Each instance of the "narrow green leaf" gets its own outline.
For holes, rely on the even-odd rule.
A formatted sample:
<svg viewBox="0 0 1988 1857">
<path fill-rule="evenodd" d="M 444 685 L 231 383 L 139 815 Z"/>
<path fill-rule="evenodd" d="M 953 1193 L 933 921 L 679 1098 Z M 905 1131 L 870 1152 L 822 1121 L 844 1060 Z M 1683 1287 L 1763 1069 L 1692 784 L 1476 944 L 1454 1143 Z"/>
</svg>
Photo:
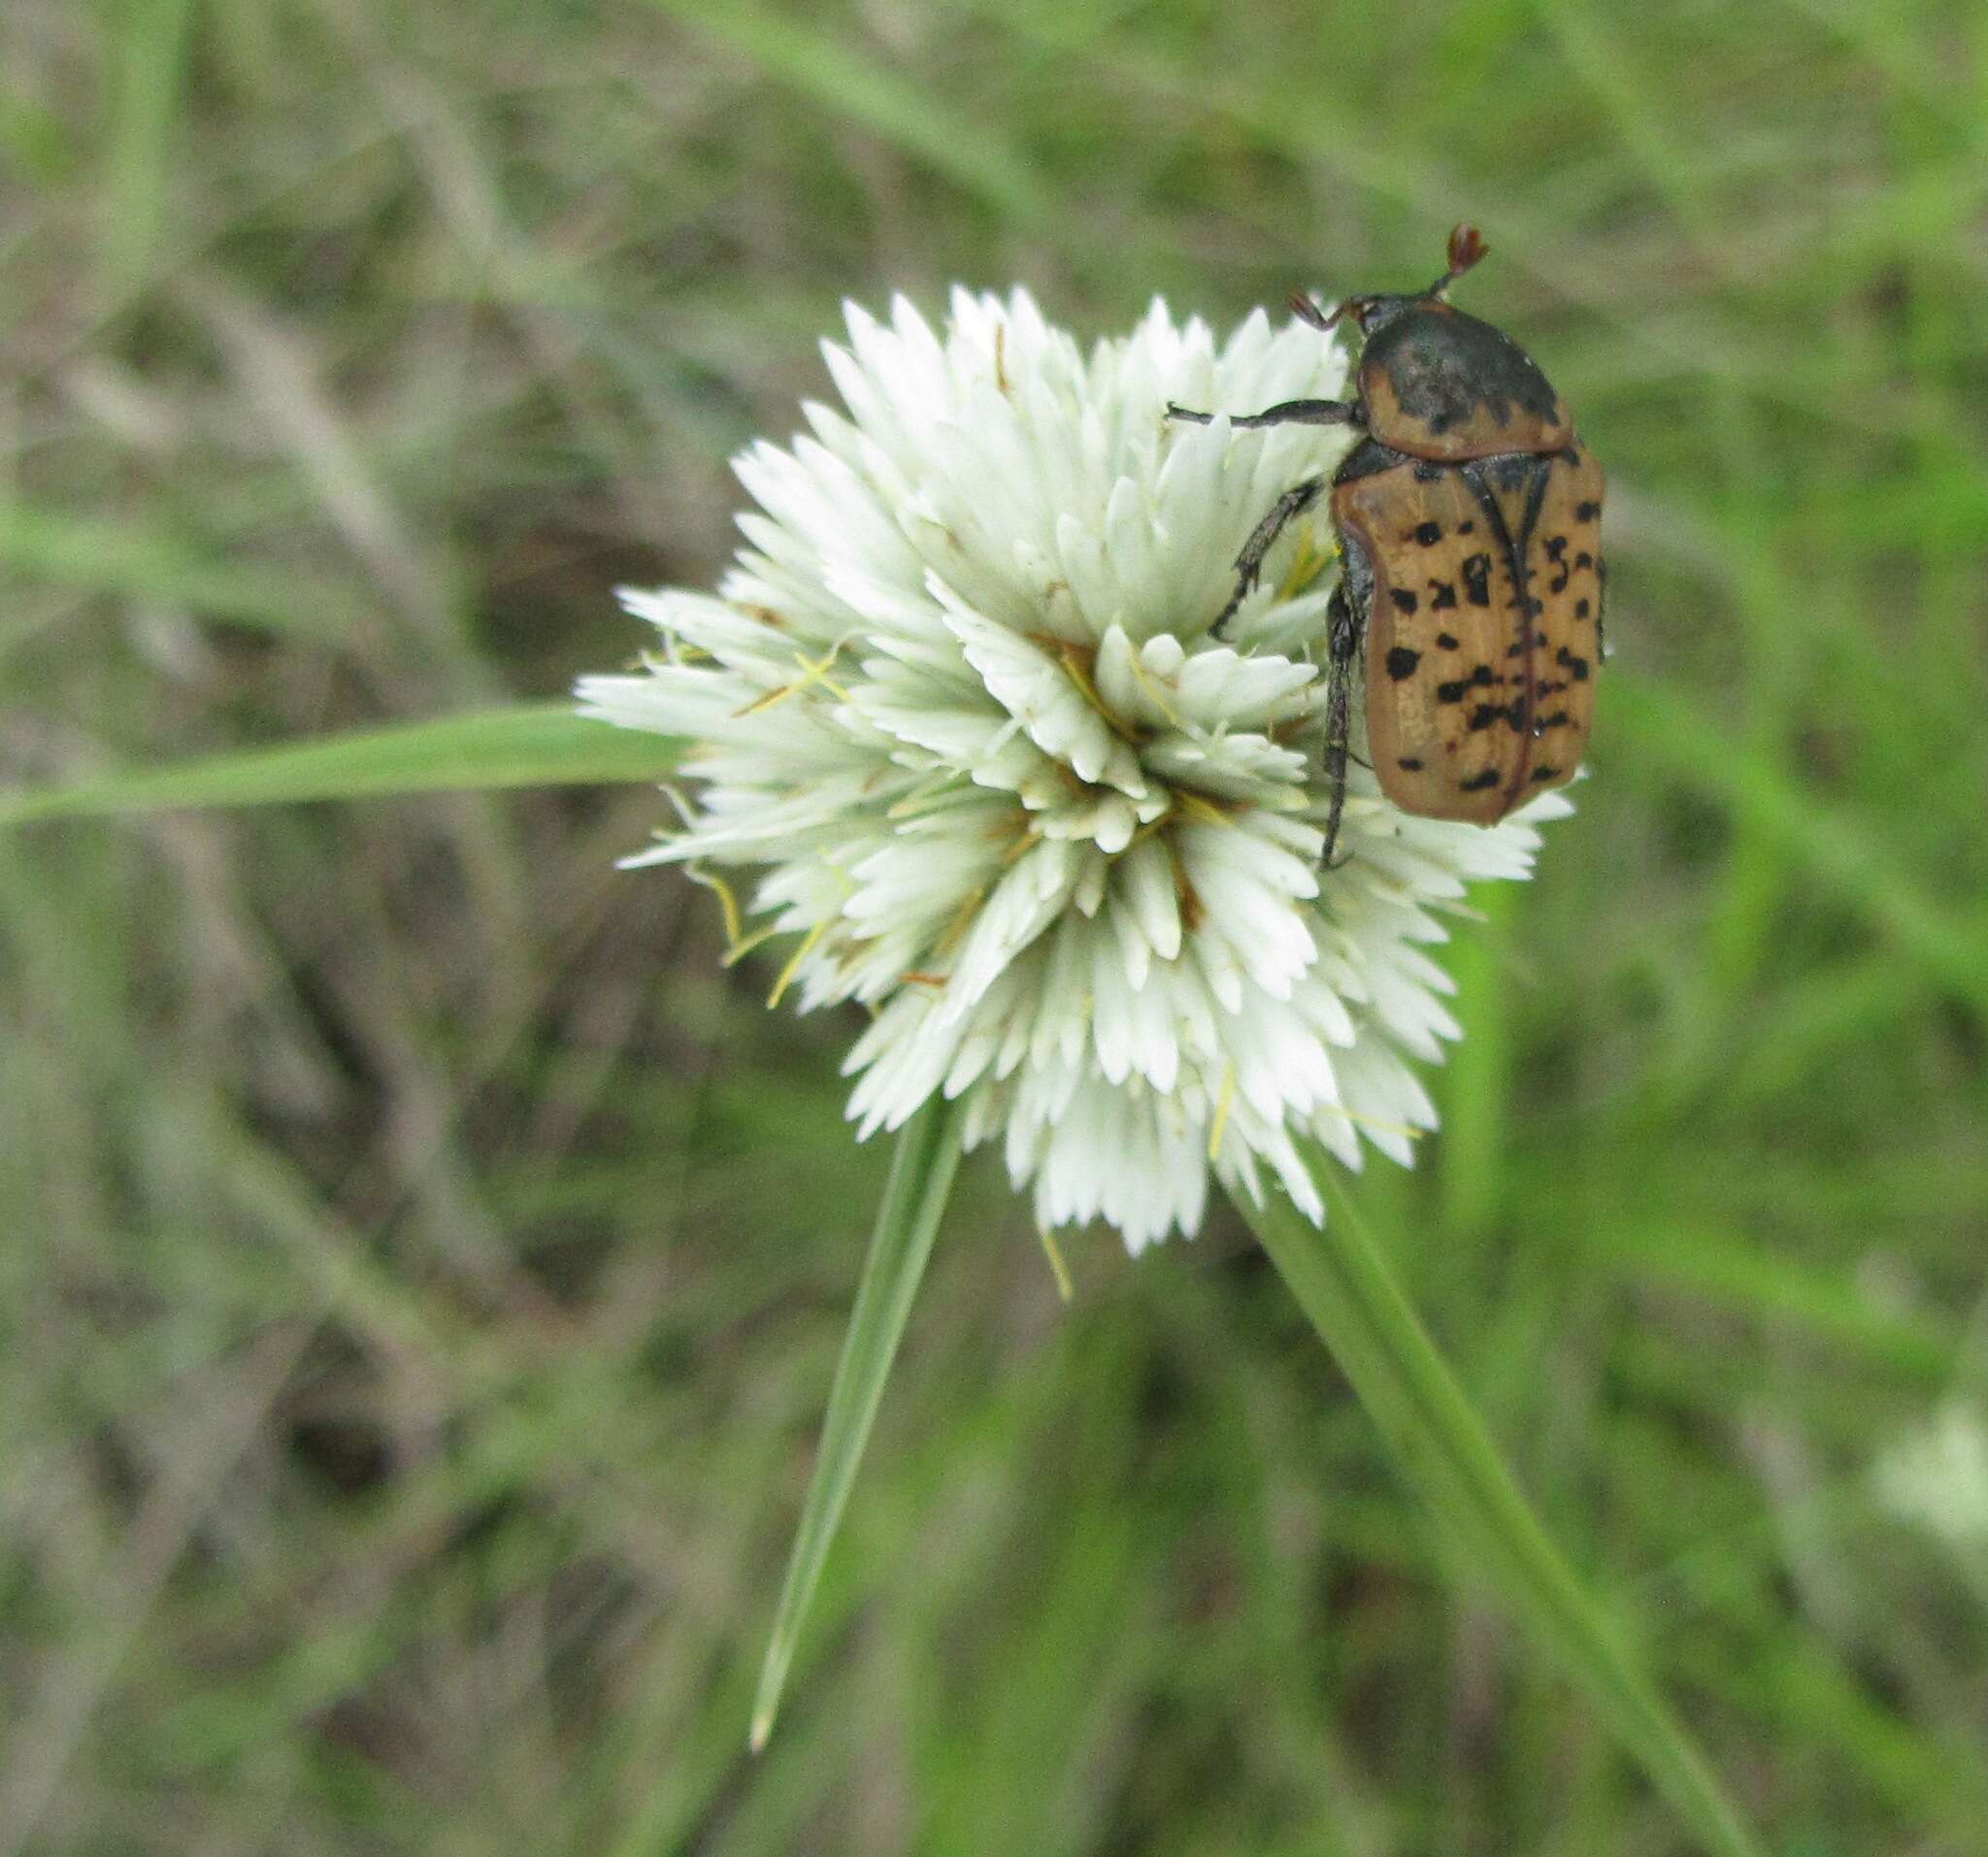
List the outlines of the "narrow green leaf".
<svg viewBox="0 0 1988 1857">
<path fill-rule="evenodd" d="M 109 281 L 116 289 L 133 288 L 142 282 L 164 224 L 179 165 L 171 156 L 183 106 L 192 0 L 123 0 L 107 43 L 115 49 L 102 193 L 106 208 L 105 257 Z"/>
<path fill-rule="evenodd" d="M 922 1109 L 901 1132 L 828 1403 L 815 1467 L 804 1506 L 762 1670 L 750 1731 L 750 1744 L 755 1753 L 766 1746 L 801 1630 L 861 1460 L 911 1304 L 926 1266 L 960 1157 L 961 1104 L 935 1104 Z"/>
<path fill-rule="evenodd" d="M 566 704 L 554 703 L 470 713 L 381 729 L 215 755 L 160 768 L 108 775 L 71 786 L 0 796 L 0 826 L 49 819 L 189 807 L 235 807 L 385 796 L 417 792 L 661 779 L 669 774 L 681 748 L 673 739 L 582 716 Z"/>
<path fill-rule="evenodd" d="M 1240 1193 L 1234 1201 L 1378 1426 L 1405 1475 L 1471 1554 L 1473 1562 L 1587 1694 L 1596 1708 L 1707 1850 L 1723 1857 L 1759 1857 L 1758 1848 L 1721 1791 L 1708 1764 L 1610 1630 L 1599 1607 L 1549 1540 L 1506 1469 L 1485 1428 L 1394 1281 L 1381 1253 L 1322 1161 L 1313 1173 L 1333 1187 L 1333 1217 L 1321 1232 L 1280 1194 L 1257 1208 Z"/>
</svg>

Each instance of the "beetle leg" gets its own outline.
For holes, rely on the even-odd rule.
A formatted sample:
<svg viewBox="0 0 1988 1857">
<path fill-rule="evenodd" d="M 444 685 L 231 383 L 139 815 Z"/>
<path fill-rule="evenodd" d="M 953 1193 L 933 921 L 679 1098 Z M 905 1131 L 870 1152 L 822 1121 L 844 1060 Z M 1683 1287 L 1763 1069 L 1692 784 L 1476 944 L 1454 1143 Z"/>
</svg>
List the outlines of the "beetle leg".
<svg viewBox="0 0 1988 1857">
<path fill-rule="evenodd" d="M 1353 672 L 1358 652 L 1360 629 L 1342 582 L 1332 594 L 1328 608 L 1328 701 L 1324 768 L 1331 792 L 1321 860 L 1326 869 L 1332 867 L 1346 784 Z"/>
<path fill-rule="evenodd" d="M 1220 637 L 1223 630 L 1256 581 L 1264 558 L 1287 522 L 1315 503 L 1325 485 L 1323 478 L 1311 478 L 1284 492 L 1254 529 L 1234 562 L 1238 578 L 1234 592 L 1209 628 L 1211 636 Z"/>
<path fill-rule="evenodd" d="M 1321 399 L 1301 399 L 1278 403 L 1258 414 L 1246 415 L 1230 415 L 1232 429 L 1252 429 L 1289 423 L 1328 425 L 1360 423 L 1359 410 L 1355 402 Z M 1170 402 L 1167 407 L 1167 417 L 1202 424 L 1210 423 L 1216 415 L 1185 410 Z"/>
</svg>

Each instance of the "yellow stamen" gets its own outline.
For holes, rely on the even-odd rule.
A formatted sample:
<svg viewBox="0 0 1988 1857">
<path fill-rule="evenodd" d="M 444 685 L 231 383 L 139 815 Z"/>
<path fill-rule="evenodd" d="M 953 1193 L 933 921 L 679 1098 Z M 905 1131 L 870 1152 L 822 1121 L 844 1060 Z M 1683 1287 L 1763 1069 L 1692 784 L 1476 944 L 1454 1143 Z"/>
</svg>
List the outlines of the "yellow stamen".
<svg viewBox="0 0 1988 1857">
<path fill-rule="evenodd" d="M 1283 601 L 1294 597 L 1314 581 L 1330 563 L 1341 555 L 1342 550 L 1336 537 L 1329 550 L 1319 547 L 1314 527 L 1309 525 L 1301 532 L 1294 558 L 1278 587 L 1277 600 Z"/>
<path fill-rule="evenodd" d="M 951 920 L 933 945 L 932 953 L 935 958 L 946 955 L 964 935 L 985 898 L 985 888 L 977 886 L 963 900 Z"/>
<path fill-rule="evenodd" d="M 1048 1260 L 1061 1301 L 1069 1305 L 1074 1296 L 1074 1281 L 1052 1232 L 1048 1227 L 1040 1224 L 1037 1229 L 1039 1240 Z"/>
<path fill-rule="evenodd" d="M 764 712 L 818 682 L 824 683 L 845 702 L 850 700 L 845 690 L 826 676 L 847 640 L 839 638 L 817 662 L 798 651 L 794 653 L 795 662 L 804 675 L 792 682 L 776 687 L 733 713 L 733 720 Z"/>
<path fill-rule="evenodd" d="M 1234 825 L 1233 819 L 1218 807 L 1202 795 L 1183 789 L 1176 789 L 1174 797 L 1176 808 L 1197 822 L 1227 827 Z"/>
<path fill-rule="evenodd" d="M 1084 658 L 1096 655 L 1091 648 L 1057 639 L 1053 645 L 1063 669 L 1085 701 L 1114 734 L 1127 743 L 1137 745 L 1137 735 L 1127 722 L 1109 707 L 1097 690 Z"/>
<path fill-rule="evenodd" d="M 1236 1089 L 1236 1068 L 1233 1061 L 1226 1066 L 1213 1118 L 1210 1125 L 1208 1151 L 1208 1157 L 1211 1164 L 1217 1161 Z"/>
<path fill-rule="evenodd" d="M 1041 833 L 1030 826 L 1022 832 L 1013 844 L 1003 854 L 1001 861 L 1004 867 L 1011 866 L 1041 840 Z"/>
<path fill-rule="evenodd" d="M 721 966 L 728 970 L 780 932 L 777 924 L 768 924 L 735 942 L 727 950 L 721 960 Z"/>
<path fill-rule="evenodd" d="M 1184 726 L 1180 715 L 1166 700 L 1143 664 L 1138 649 L 1133 649 L 1128 652 L 1129 663 L 1135 680 L 1170 724 L 1178 727 Z"/>
<path fill-rule="evenodd" d="M 780 973 L 766 1003 L 770 1009 L 778 1006 L 786 989 L 807 957 L 820 941 L 833 918 L 825 916 L 812 927 Z"/>
<path fill-rule="evenodd" d="M 720 905 L 727 946 L 726 965 L 734 959 L 743 938 L 743 915 L 735 894 L 726 880 L 697 861 L 685 864 L 685 875 L 716 895 Z"/>
<path fill-rule="evenodd" d="M 1424 1139 L 1429 1131 L 1420 1127 L 1368 1116 L 1337 1105 L 1330 1105 L 1330 1111 L 1355 1126 L 1394 1135 L 1412 1142 Z"/>
</svg>

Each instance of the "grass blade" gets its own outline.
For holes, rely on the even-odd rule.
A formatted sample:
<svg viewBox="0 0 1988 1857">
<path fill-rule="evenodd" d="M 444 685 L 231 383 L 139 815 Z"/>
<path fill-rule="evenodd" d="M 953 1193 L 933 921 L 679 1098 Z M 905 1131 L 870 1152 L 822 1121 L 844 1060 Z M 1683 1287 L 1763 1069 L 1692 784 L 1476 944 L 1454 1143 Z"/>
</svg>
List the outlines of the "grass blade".
<svg viewBox="0 0 1988 1857">
<path fill-rule="evenodd" d="M 117 51 L 112 69 L 112 94 L 101 193 L 105 214 L 105 268 L 113 289 L 131 289 L 142 283 L 169 207 L 169 188 L 180 168 L 173 155 L 185 97 L 192 0 L 126 0 L 107 40 Z"/>
<path fill-rule="evenodd" d="M 902 1129 L 830 1396 L 818 1454 L 799 1524 L 760 1677 L 750 1731 L 750 1746 L 758 1753 L 770 1737 L 796 1643 L 856 1474 L 911 1307 L 931 1251 L 960 1156 L 960 1104 L 929 1104 Z"/>
<path fill-rule="evenodd" d="M 453 790 L 661 779 L 672 770 L 680 747 L 673 739 L 582 716 L 564 702 L 488 711 L 202 758 L 156 769 L 113 774 L 66 787 L 0 796 L 0 826 L 50 819 L 191 807 L 237 807 Z"/>
<path fill-rule="evenodd" d="M 1470 1551 L 1494 1586 L 1580 1685 L 1599 1712 L 1708 1851 L 1723 1857 L 1759 1857 L 1758 1848 L 1724 1796 L 1707 1763 L 1612 1634 L 1598 1608 L 1527 1506 L 1476 1413 L 1395 1283 L 1382 1255 L 1342 1192 L 1334 1190 L 1333 1217 L 1321 1232 L 1280 1194 L 1257 1208 L 1240 1193 L 1234 1201 L 1380 1429 L 1403 1472 Z"/>
</svg>

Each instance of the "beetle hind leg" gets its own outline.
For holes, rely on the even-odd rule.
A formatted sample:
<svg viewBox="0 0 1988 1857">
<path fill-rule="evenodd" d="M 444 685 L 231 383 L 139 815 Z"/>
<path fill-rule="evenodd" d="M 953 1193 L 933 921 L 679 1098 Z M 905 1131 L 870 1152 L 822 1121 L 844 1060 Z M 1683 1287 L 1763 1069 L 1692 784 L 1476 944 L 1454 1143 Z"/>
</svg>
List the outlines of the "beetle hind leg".
<svg viewBox="0 0 1988 1857">
<path fill-rule="evenodd" d="M 1266 556 L 1288 521 L 1315 504 L 1324 487 L 1324 478 L 1311 478 L 1285 491 L 1259 522 L 1235 559 L 1236 587 L 1209 628 L 1210 635 L 1218 638 L 1255 583 Z"/>
<path fill-rule="evenodd" d="M 1320 862 L 1332 869 L 1347 781 L 1352 685 L 1360 640 L 1360 624 L 1353 612 L 1343 581 L 1332 594 L 1328 607 L 1327 719 L 1324 769 L 1331 793 Z"/>
</svg>

